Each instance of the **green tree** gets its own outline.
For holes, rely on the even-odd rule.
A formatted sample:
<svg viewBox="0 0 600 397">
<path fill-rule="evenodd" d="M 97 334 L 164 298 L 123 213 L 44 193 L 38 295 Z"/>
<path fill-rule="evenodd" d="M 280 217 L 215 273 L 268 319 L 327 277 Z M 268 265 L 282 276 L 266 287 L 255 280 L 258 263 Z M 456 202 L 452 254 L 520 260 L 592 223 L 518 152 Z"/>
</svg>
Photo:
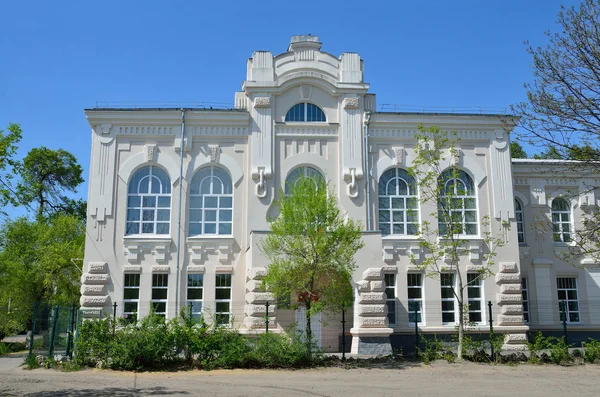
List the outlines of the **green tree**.
<svg viewBox="0 0 600 397">
<path fill-rule="evenodd" d="M 560 152 L 559 151 L 556 146 L 551 145 L 546 148 L 546 150 L 539 154 L 534 154 L 534 159 L 551 160 L 563 160 L 565 159 L 565 155 Z"/>
<path fill-rule="evenodd" d="M 11 185 L 11 180 L 13 177 L 13 169 L 17 163 L 17 162 L 14 158 L 17 149 L 17 145 L 20 141 L 22 137 L 22 131 L 20 125 L 11 123 L 7 126 L 7 131 L 0 130 L 0 197 L 2 206 L 6 205 L 14 195 Z"/>
<path fill-rule="evenodd" d="M 510 145 L 510 150 L 511 158 L 524 159 L 528 158 L 527 154 L 521 145 L 516 141 L 512 141 Z"/>
<path fill-rule="evenodd" d="M 528 101 L 513 106 L 512 110 L 520 119 L 520 126 L 525 130 L 521 137 L 536 145 L 553 147 L 565 158 L 569 159 L 573 149 L 582 145 L 589 145 L 593 150 L 587 153 L 593 155 L 586 159 L 596 161 L 600 160 L 599 142 L 600 130 L 600 3 L 593 0 L 584 0 L 579 7 L 562 8 L 558 16 L 558 33 L 546 32 L 548 43 L 545 47 L 534 47 L 527 42 L 527 49 L 533 58 L 533 83 L 525 85 Z"/>
<path fill-rule="evenodd" d="M 416 136 L 415 158 L 408 172 L 415 178 L 419 191 L 419 199 L 424 207 L 436 208 L 430 216 L 437 220 L 436 224 L 422 220 L 418 235 L 419 245 L 424 253 L 418 261 L 413 255 L 410 261 L 423 270 L 427 276 L 438 279 L 449 287 L 457 303 L 458 319 L 458 359 L 462 359 L 465 331 L 469 321 L 469 308 L 465 294 L 465 289 L 474 284 L 479 283 L 493 274 L 494 260 L 497 248 L 505 244 L 503 239 L 492 236 L 489 217 L 484 216 L 478 226 L 482 228 L 479 235 L 483 237 L 484 248 L 481 255 L 481 265 L 475 276 L 471 279 L 467 276 L 464 262 L 468 260 L 470 245 L 469 235 L 478 233 L 468 228 L 477 227 L 477 216 L 475 212 L 464 210 L 470 208 L 476 208 L 475 199 L 464 198 L 468 195 L 469 187 L 460 182 L 463 172 L 455 164 L 454 158 L 458 155 L 456 134 L 442 131 L 436 125 L 426 128 L 420 124 Z M 447 282 L 449 277 L 455 278 L 452 282 Z M 503 224 L 501 228 L 506 229 L 509 225 Z"/>
<path fill-rule="evenodd" d="M 32 149 L 18 166 L 17 168 L 20 179 L 16 189 L 16 195 L 17 203 L 28 205 L 33 204 L 37 206 L 36 211 L 39 219 L 57 212 L 80 213 L 81 202 L 70 198 L 65 194 L 76 192 L 76 187 L 83 182 L 82 173 L 82 168 L 72 154 L 62 149 L 54 150 L 44 147 Z"/>
<path fill-rule="evenodd" d="M 352 304 L 351 276 L 355 267 L 354 255 L 364 244 L 361 238 L 361 225 L 353 220 L 346 217 L 339 208 L 336 196 L 322 180 L 316 180 L 309 177 L 301 177 L 290 189 L 290 194 L 286 196 L 281 188 L 276 204 L 279 208 L 279 216 L 269 222 L 271 231 L 259 246 L 270 261 L 263 283 L 264 287 L 278 297 L 297 297 L 298 303 L 306 308 L 307 337 L 310 342 L 312 336 L 310 321 L 312 316 L 323 311 L 337 311 Z"/>
<path fill-rule="evenodd" d="M 34 302 L 39 301 L 54 304 L 71 304 L 79 301 L 80 291 L 81 261 L 72 260 L 83 257 L 85 236 L 85 225 L 78 217 L 58 214 L 49 219 L 37 220 L 21 218 L 5 223 L 0 232 L 0 308 L 8 306 L 10 301 L 11 312 L 0 311 L 0 332 L 4 329 L 7 333 L 24 329 L 30 319 Z"/>
</svg>

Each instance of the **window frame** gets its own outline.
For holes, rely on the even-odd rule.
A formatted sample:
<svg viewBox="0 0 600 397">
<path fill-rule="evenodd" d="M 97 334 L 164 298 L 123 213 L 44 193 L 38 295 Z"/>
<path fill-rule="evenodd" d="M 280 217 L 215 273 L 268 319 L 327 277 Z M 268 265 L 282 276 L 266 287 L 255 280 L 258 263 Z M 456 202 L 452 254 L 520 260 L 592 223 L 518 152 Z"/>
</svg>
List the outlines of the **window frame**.
<svg viewBox="0 0 600 397">
<path fill-rule="evenodd" d="M 299 179 L 303 177 L 314 179 L 316 186 L 322 181 L 326 183 L 326 179 L 324 173 L 317 168 L 311 165 L 301 165 L 292 169 L 288 172 L 284 181 L 284 195 L 288 196 L 291 192 L 292 187 L 296 184 Z M 301 170 L 302 175 L 298 176 L 292 183 L 291 177 L 296 177 L 295 173 L 299 170 Z M 316 176 L 321 179 L 314 178 Z M 312 175 L 309 173 L 312 172 Z"/>
<path fill-rule="evenodd" d="M 582 312 L 580 303 L 579 299 L 578 284 L 578 277 L 574 276 L 556 276 L 557 286 L 557 294 L 559 305 L 558 309 L 559 311 L 559 319 L 562 324 L 563 318 L 562 319 L 561 301 L 566 303 L 565 309 L 566 319 L 568 324 L 582 324 Z M 574 287 L 560 287 L 560 280 L 572 280 L 574 283 Z M 574 321 L 571 320 L 571 313 L 577 313 L 578 320 Z M 575 302 L 577 306 L 577 310 L 571 310 L 570 305 L 569 304 Z M 576 295 L 574 299 L 569 297 L 569 291 L 575 291 L 575 295 Z M 561 291 L 565 291 L 565 299 L 560 299 Z"/>
<path fill-rule="evenodd" d="M 313 103 L 309 102 L 300 102 L 293 105 L 286 113 L 284 120 L 287 124 L 288 122 L 292 123 L 297 122 L 302 123 L 306 122 L 311 123 L 326 123 L 327 119 L 326 115 L 322 108 Z M 319 120 L 309 120 L 309 113 L 315 111 L 315 113 L 310 115 L 312 119 L 313 117 Z M 297 119 L 299 115 L 302 119 Z M 311 107 L 311 111 L 309 112 L 309 107 Z M 302 106 L 302 110 L 298 109 Z M 321 117 L 314 117 L 316 116 L 323 116 Z"/>
<path fill-rule="evenodd" d="M 464 170 L 457 168 L 449 168 L 442 172 L 437 180 L 441 188 L 441 193 L 437 200 L 438 210 L 438 228 L 439 236 L 443 237 L 448 235 L 447 226 L 446 222 L 440 221 L 443 207 L 445 200 L 461 200 L 462 206 L 459 208 L 447 209 L 448 215 L 451 220 L 455 213 L 460 214 L 461 233 L 455 234 L 460 237 L 468 237 L 479 236 L 480 228 L 478 217 L 479 212 L 478 208 L 477 187 L 473 178 Z M 466 194 L 457 194 L 461 192 L 457 187 L 457 181 L 464 186 Z M 474 221 L 467 221 L 466 216 L 468 212 L 474 212 Z M 445 194 L 451 182 L 454 193 L 449 196 Z M 475 229 L 475 233 L 466 233 L 468 225 L 474 225 Z M 472 208 L 467 207 L 467 200 L 470 200 L 474 203 Z M 452 175 L 457 171 L 459 176 Z M 468 194 L 469 190 L 472 190 L 472 194 Z"/>
<path fill-rule="evenodd" d="M 524 324 L 530 324 L 530 312 L 529 288 L 528 277 L 521 277 L 521 290 L 523 310 L 523 316 Z"/>
<path fill-rule="evenodd" d="M 573 225 L 572 206 L 570 201 L 563 197 L 555 197 L 551 203 L 551 218 L 553 237 L 553 242 L 556 244 L 569 244 L 573 243 L 572 234 L 573 236 Z M 566 203 L 567 210 L 554 209 L 555 203 L 562 202 Z M 567 216 L 567 221 L 563 221 L 563 215 Z M 567 231 L 565 231 L 564 225 L 568 226 Z M 555 222 L 555 214 L 559 219 Z M 566 236 L 567 234 L 569 239 L 565 242 Z"/>
<path fill-rule="evenodd" d="M 155 315 L 167 318 L 168 310 L 168 289 L 169 273 L 153 273 L 152 276 L 151 303 Z M 166 296 L 163 298 L 155 298 L 154 296 L 155 292 L 159 292 L 160 291 L 166 291 Z M 164 303 L 164 311 L 158 311 L 158 306 Z"/>
<path fill-rule="evenodd" d="M 199 169 L 194 175 L 190 184 L 190 188 L 188 209 L 188 237 L 209 236 L 233 236 L 234 192 L 233 181 L 228 171 L 221 167 L 210 165 Z M 208 179 L 210 193 L 202 193 L 201 190 L 202 185 Z M 195 178 L 209 168 L 210 173 L 202 179 L 197 182 Z M 214 193 L 216 179 L 221 183 L 221 193 Z M 215 170 L 221 171 L 228 179 L 226 182 L 219 177 L 215 175 Z M 211 199 L 216 199 L 216 207 L 207 207 L 206 202 Z M 200 211 L 200 220 L 192 220 L 193 211 Z M 206 232 L 206 225 L 214 225 L 215 229 L 215 233 Z M 220 233 L 222 225 L 229 225 L 229 233 Z M 212 213 L 214 210 L 216 219 L 207 221 L 207 213 Z M 221 220 L 221 215 L 230 212 L 230 220 Z M 222 206 L 221 202 L 230 199 L 231 203 L 230 207 Z M 192 187 L 198 182 L 198 193 L 192 193 Z M 200 228 L 200 233 L 191 233 L 197 224 Z M 202 202 L 199 207 L 193 204 L 196 199 Z M 222 193 L 226 190 L 230 190 L 232 193 Z"/>
<path fill-rule="evenodd" d="M 163 236 L 170 234 L 171 220 L 171 212 L 172 198 L 171 181 L 167 171 L 155 165 L 147 165 L 136 170 L 130 177 L 127 189 L 126 216 L 125 217 L 125 235 L 128 236 L 152 235 Z M 148 174 L 141 177 L 137 184 L 136 192 L 131 192 L 133 182 L 137 175 L 146 169 L 148 169 Z M 148 178 L 148 190 L 145 194 L 140 192 L 140 187 L 145 178 Z M 158 179 L 161 189 L 160 193 L 152 193 L 153 184 L 155 179 Z M 166 184 L 163 184 L 158 175 L 154 174 L 155 170 L 160 170 L 166 178 Z M 164 211 L 168 211 L 168 220 L 158 220 L 159 213 L 164 213 Z M 148 214 L 152 213 L 153 221 L 144 220 L 144 213 Z M 144 232 L 144 225 L 152 225 L 152 232 Z M 165 207 L 158 204 L 166 198 L 168 198 L 168 203 Z M 132 227 L 137 223 L 137 232 L 130 232 L 130 227 Z M 166 225 L 166 232 L 158 232 L 159 226 L 164 227 Z M 154 205 L 144 205 L 148 203 L 154 200 Z M 135 204 L 137 198 L 139 199 L 139 204 Z"/>
<path fill-rule="evenodd" d="M 451 298 L 444 298 L 444 295 L 441 291 L 441 303 L 442 325 L 447 326 L 454 326 L 458 323 L 456 310 L 458 305 L 456 297 L 453 292 L 456 288 L 456 274 L 453 272 L 449 272 L 445 273 L 441 273 L 440 278 L 440 288 L 442 292 L 444 288 L 449 290 L 452 294 Z M 443 306 L 443 302 L 453 302 L 453 311 L 444 310 Z M 442 278 L 445 276 L 451 276 L 452 280 L 451 285 L 445 286 L 444 287 Z M 450 322 L 444 321 L 444 313 L 452 313 L 453 317 L 453 321 Z"/>
<path fill-rule="evenodd" d="M 481 325 L 485 324 L 486 318 L 485 320 L 484 289 L 483 280 L 478 273 L 469 272 L 467 275 L 467 291 L 468 313 L 469 322 L 474 324 Z M 479 313 L 480 317 L 480 321 L 473 321 L 470 315 Z M 479 293 L 479 297 L 470 297 L 470 292 L 478 289 Z M 479 310 L 473 310 L 471 306 L 472 306 L 472 302 L 479 302 Z M 470 280 L 472 276 L 476 276 L 471 280 Z M 476 284 L 473 282 L 476 281 Z"/>
<path fill-rule="evenodd" d="M 515 198 L 515 219 L 517 227 L 517 235 L 519 244 L 525 244 L 526 242 L 525 237 L 524 218 L 523 205 L 521 201 L 517 198 Z"/>
<path fill-rule="evenodd" d="M 386 303 L 387 313 L 388 325 L 392 326 L 396 326 L 398 322 L 397 319 L 397 278 L 395 273 L 384 273 L 384 282 L 386 286 Z M 388 284 L 389 278 L 393 279 Z"/>
<path fill-rule="evenodd" d="M 411 302 L 417 302 L 419 306 L 417 313 L 417 324 L 421 325 L 425 324 L 424 307 L 424 280 L 423 273 L 407 273 L 407 300 L 408 304 L 407 307 L 408 311 L 409 325 L 415 325 L 414 318 L 414 310 L 411 310 Z M 411 298 L 409 290 L 420 290 L 420 298 Z M 418 276 L 418 281 L 420 285 L 411 285 L 411 276 Z"/>
<path fill-rule="evenodd" d="M 191 318 L 197 322 L 201 320 L 203 314 L 204 298 L 204 274 L 200 273 L 188 273 L 187 277 L 186 300 L 188 304 L 188 308 L 191 303 Z M 190 291 L 197 291 L 200 291 L 201 298 L 190 298 Z M 189 278 L 199 278 L 201 285 L 190 285 L 190 281 L 194 281 Z M 194 280 L 197 282 L 199 280 Z"/>
<path fill-rule="evenodd" d="M 138 273 L 125 273 L 123 283 L 123 318 L 124 318 L 131 322 L 136 321 L 139 314 L 140 290 L 140 281 L 141 275 Z M 137 291 L 137 298 L 126 298 L 126 290 Z M 128 304 L 133 304 L 134 302 L 136 310 L 127 310 Z M 127 281 L 131 278 L 133 278 L 133 283 Z M 129 284 L 138 284 L 136 285 L 127 285 Z"/>
<path fill-rule="evenodd" d="M 389 236 L 415 236 L 418 234 L 420 222 L 419 200 L 418 189 L 416 182 L 408 173 L 405 169 L 398 167 L 387 169 L 380 177 L 378 183 L 378 200 L 377 205 L 379 229 L 384 237 Z M 395 181 L 395 194 L 388 194 L 391 182 Z M 406 185 L 406 194 L 400 194 L 400 181 Z M 400 213 L 402 220 L 398 221 L 394 221 L 395 214 Z M 401 227 L 403 233 L 395 233 L 396 226 Z M 387 215 L 389 219 L 386 221 L 382 221 L 382 214 Z M 400 203 L 401 208 L 394 208 L 395 203 Z M 388 177 L 391 173 L 395 174 L 386 181 L 383 179 Z M 382 188 L 384 181 L 386 185 Z M 388 227 L 383 229 L 382 225 Z M 409 234 L 409 229 L 413 230 Z"/>
<path fill-rule="evenodd" d="M 216 326 L 224 327 L 228 328 L 232 326 L 233 319 L 232 306 L 232 273 L 215 273 L 215 316 L 214 320 Z M 218 295 L 217 290 L 226 290 L 229 290 L 229 299 L 217 298 Z M 219 311 L 218 309 L 219 303 L 228 303 L 228 311 Z M 220 276 L 230 280 L 228 286 L 219 285 Z M 221 322 L 220 318 L 225 315 L 227 316 L 227 322 Z"/>
</svg>

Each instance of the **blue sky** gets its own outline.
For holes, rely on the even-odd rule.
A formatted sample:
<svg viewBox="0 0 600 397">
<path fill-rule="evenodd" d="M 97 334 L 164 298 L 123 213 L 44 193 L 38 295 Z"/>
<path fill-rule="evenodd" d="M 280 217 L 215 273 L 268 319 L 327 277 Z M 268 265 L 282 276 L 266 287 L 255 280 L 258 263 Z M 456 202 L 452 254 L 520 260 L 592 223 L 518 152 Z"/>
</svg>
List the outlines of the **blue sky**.
<svg viewBox="0 0 600 397">
<path fill-rule="evenodd" d="M 537 46 L 547 43 L 542 32 L 556 29 L 556 17 L 561 4 L 569 6 L 580 2 L 563 0 L 443 1 L 334 1 L 300 2 L 267 0 L 246 2 L 238 1 L 31 1 L 21 0 L 0 2 L 0 130 L 12 122 L 21 124 L 24 134 L 19 153 L 22 157 L 33 147 L 63 148 L 75 154 L 88 176 L 91 132 L 82 109 L 96 106 L 96 101 L 222 102 L 231 104 L 245 77 L 246 60 L 256 50 L 269 50 L 276 54 L 286 51 L 291 35 L 311 33 L 320 37 L 324 50 L 337 56 L 346 51 L 358 52 L 364 60 L 366 79 L 379 104 L 391 104 L 439 107 L 466 106 L 497 110 L 526 99 L 523 83 L 531 80 L 531 57 L 525 52 L 525 39 Z M 79 195 L 87 197 L 86 183 L 80 188 Z"/>
</svg>

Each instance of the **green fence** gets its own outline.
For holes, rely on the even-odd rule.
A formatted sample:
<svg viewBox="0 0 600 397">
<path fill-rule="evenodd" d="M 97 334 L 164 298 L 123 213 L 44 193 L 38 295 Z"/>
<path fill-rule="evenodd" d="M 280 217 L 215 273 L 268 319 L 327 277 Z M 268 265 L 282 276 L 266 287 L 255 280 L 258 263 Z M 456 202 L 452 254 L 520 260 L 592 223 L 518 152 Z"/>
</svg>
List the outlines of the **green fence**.
<svg viewBox="0 0 600 397">
<path fill-rule="evenodd" d="M 30 330 L 28 333 L 28 341 L 29 354 L 46 356 L 50 358 L 56 355 L 62 355 L 71 356 L 73 351 L 75 328 L 78 317 L 78 312 L 76 304 L 64 306 L 36 303 L 34 306 Z"/>
</svg>

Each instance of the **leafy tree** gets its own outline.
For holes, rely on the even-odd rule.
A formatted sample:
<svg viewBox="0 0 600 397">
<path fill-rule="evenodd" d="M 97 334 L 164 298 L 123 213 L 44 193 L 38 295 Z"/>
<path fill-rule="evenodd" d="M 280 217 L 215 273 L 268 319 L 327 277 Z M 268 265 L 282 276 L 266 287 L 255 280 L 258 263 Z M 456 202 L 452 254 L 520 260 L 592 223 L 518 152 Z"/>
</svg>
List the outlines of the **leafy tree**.
<svg viewBox="0 0 600 397">
<path fill-rule="evenodd" d="M 54 150 L 44 147 L 32 149 L 18 166 L 18 173 L 21 179 L 16 188 L 16 198 L 19 203 L 28 205 L 34 202 L 37 207 L 37 217 L 40 219 L 55 212 L 80 213 L 81 209 L 81 201 L 75 201 L 67 196 L 66 192 L 76 192 L 77 186 L 83 182 L 82 173 L 82 168 L 72 154 L 62 149 Z"/>
<path fill-rule="evenodd" d="M 557 150 L 556 146 L 549 145 L 546 150 L 539 154 L 534 154 L 534 159 L 553 160 L 564 160 L 565 156 Z"/>
<path fill-rule="evenodd" d="M 12 188 L 10 182 L 13 176 L 12 171 L 17 162 L 13 158 L 16 153 L 17 145 L 20 141 L 22 137 L 22 131 L 20 125 L 11 123 L 7 128 L 7 132 L 0 130 L 0 195 L 3 205 L 10 201 L 9 198 L 13 196 Z"/>
<path fill-rule="evenodd" d="M 521 145 L 516 141 L 512 141 L 510 145 L 510 150 L 511 158 L 524 159 L 528 158 L 527 154 Z"/>
<path fill-rule="evenodd" d="M 259 246 L 270 261 L 263 283 L 264 287 L 278 297 L 297 297 L 298 303 L 306 307 L 307 338 L 310 342 L 312 335 L 310 321 L 312 316 L 322 311 L 336 311 L 351 304 L 352 300 L 351 278 L 355 265 L 354 255 L 364 244 L 361 239 L 361 225 L 353 220 L 346 218 L 339 208 L 337 198 L 324 181 L 302 176 L 290 189 L 290 194 L 286 196 L 281 188 L 276 203 L 281 214 L 270 222 L 271 231 Z"/>
<path fill-rule="evenodd" d="M 528 101 L 513 106 L 512 111 L 520 117 L 520 126 L 525 129 L 524 138 L 537 145 L 552 146 L 566 158 L 572 158 L 570 150 L 580 145 L 589 146 L 592 150 L 588 152 L 591 156 L 585 159 L 596 161 L 600 160 L 599 142 L 600 128 L 600 4 L 593 0 L 584 0 L 579 7 L 562 8 L 558 16 L 558 33 L 547 32 L 548 43 L 546 47 L 535 48 L 528 43 L 527 51 L 533 56 L 534 83 L 524 85 L 527 91 Z"/>
<path fill-rule="evenodd" d="M 85 224 L 75 216 L 58 214 L 47 220 L 33 220 L 22 218 L 7 222 L 0 231 L 0 304 L 0 308 L 7 308 L 10 301 L 11 311 L 0 310 L 0 330 L 8 333 L 23 329 L 30 319 L 34 302 L 41 301 L 53 304 L 71 304 L 79 301 L 80 291 L 81 263 L 72 259 L 83 257 L 85 234 Z"/>
<path fill-rule="evenodd" d="M 481 282 L 493 274 L 494 260 L 497 248 L 506 243 L 500 238 L 494 237 L 489 230 L 490 220 L 486 215 L 479 224 L 484 246 L 481 256 L 481 265 L 474 278 L 468 279 L 464 263 L 468 256 L 470 241 L 468 234 L 477 233 L 468 229 L 469 216 L 464 208 L 475 208 L 474 201 L 469 204 L 465 196 L 468 188 L 457 181 L 461 178 L 462 171 L 454 165 L 453 158 L 459 154 L 456 147 L 458 139 L 454 133 L 443 132 L 436 125 L 426 128 L 420 124 L 416 136 L 415 158 L 408 172 L 415 178 L 419 191 L 419 199 L 424 204 L 423 208 L 430 206 L 436 209 L 430 216 L 438 221 L 436 225 L 426 220 L 421 222 L 418 237 L 419 245 L 424 253 L 419 261 L 413 256 L 410 261 L 423 270 L 427 276 L 443 281 L 448 278 L 448 274 L 453 274 L 455 281 L 448 284 L 457 303 L 458 319 L 458 359 L 462 358 L 466 330 L 469 320 L 468 296 L 465 298 L 465 290 L 468 286 Z M 509 225 L 502 224 L 504 230 Z"/>
</svg>

